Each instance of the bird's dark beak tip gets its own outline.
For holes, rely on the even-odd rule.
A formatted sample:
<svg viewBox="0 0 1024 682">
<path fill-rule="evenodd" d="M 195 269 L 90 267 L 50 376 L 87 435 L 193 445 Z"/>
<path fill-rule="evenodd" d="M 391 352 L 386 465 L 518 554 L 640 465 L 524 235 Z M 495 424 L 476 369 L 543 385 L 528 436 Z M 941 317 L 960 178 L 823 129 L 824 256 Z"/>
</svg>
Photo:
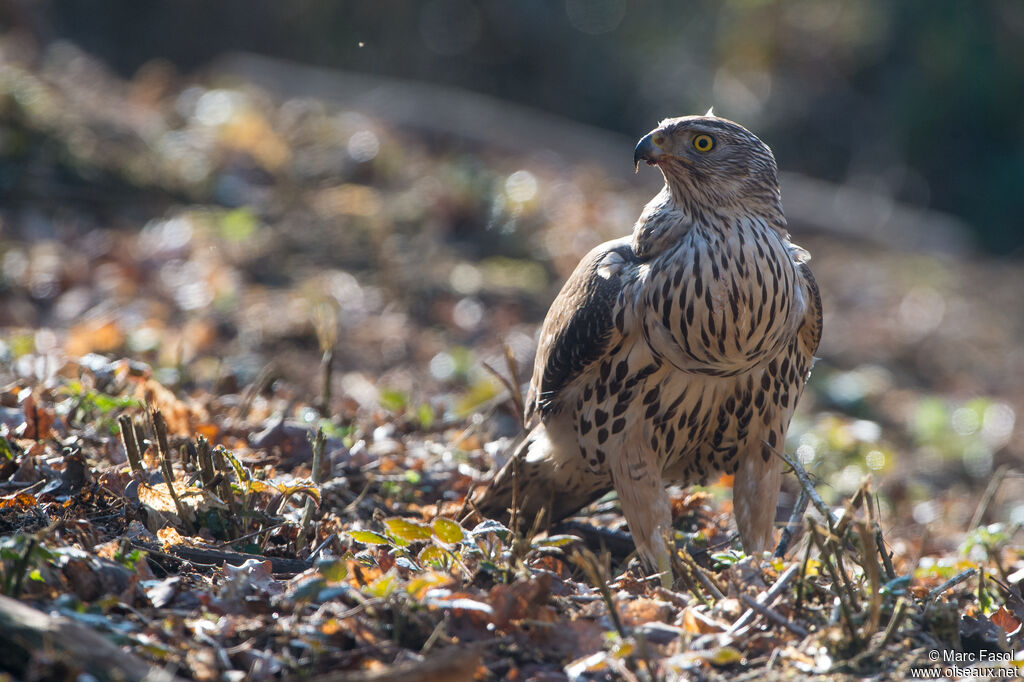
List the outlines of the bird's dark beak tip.
<svg viewBox="0 0 1024 682">
<path fill-rule="evenodd" d="M 649 165 L 656 165 L 655 155 L 657 151 L 654 145 L 650 133 L 638 142 L 634 152 L 634 160 L 635 172 L 638 172 L 640 161 L 644 161 Z"/>
</svg>

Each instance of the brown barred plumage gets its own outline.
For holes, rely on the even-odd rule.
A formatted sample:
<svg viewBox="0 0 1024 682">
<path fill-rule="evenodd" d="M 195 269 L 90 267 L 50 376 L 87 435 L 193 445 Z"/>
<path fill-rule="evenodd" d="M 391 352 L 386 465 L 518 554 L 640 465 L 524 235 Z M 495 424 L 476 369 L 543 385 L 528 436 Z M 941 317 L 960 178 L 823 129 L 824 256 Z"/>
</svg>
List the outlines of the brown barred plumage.
<svg viewBox="0 0 1024 682">
<path fill-rule="evenodd" d="M 512 504 L 513 460 L 518 460 L 522 518 L 531 519 L 544 509 L 552 522 L 566 517 L 614 487 L 642 560 L 652 569 L 667 570 L 669 553 L 663 540 L 672 520 L 665 483 L 703 483 L 718 473 L 734 473 L 734 509 L 742 544 L 749 553 L 770 548 L 781 477 L 780 461 L 769 448 L 782 448 L 790 419 L 810 371 L 821 330 L 821 307 L 817 287 L 806 262 L 809 254 L 788 240 L 773 154 L 762 141 L 738 124 L 712 115 L 667 119 L 637 144 L 634 161 L 659 166 L 667 184 L 645 207 L 630 236 L 597 246 L 579 264 L 552 305 L 543 324 L 525 415 L 532 430 L 476 505 L 485 515 L 500 516 Z"/>
</svg>

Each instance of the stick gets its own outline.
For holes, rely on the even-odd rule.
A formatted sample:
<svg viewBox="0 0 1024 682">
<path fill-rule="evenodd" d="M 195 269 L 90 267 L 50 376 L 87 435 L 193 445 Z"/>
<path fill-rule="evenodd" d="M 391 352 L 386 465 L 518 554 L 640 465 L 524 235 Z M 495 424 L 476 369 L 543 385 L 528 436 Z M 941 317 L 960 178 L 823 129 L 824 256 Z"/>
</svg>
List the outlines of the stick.
<svg viewBox="0 0 1024 682">
<path fill-rule="evenodd" d="M 825 504 L 818 494 L 812 481 L 806 471 L 798 461 L 790 457 L 772 446 L 766 441 L 761 442 L 783 460 L 787 464 L 791 467 L 801 485 L 810 497 L 811 501 L 819 512 L 826 520 L 830 530 L 834 527 L 837 521 L 832 513 Z"/>
<path fill-rule="evenodd" d="M 829 554 L 832 549 L 826 550 L 826 544 L 817 529 L 817 524 L 810 520 L 810 531 L 813 542 L 818 546 L 820 555 L 833 582 L 833 587 L 843 620 L 849 635 L 855 643 L 859 642 L 856 630 L 853 623 L 850 607 L 843 598 L 845 591 L 849 597 L 849 587 L 839 577 L 838 571 L 830 559 Z"/>
<path fill-rule="evenodd" d="M 1010 468 L 1007 464 L 1002 464 L 995 472 L 989 482 L 969 525 L 966 530 L 969 532 L 980 526 L 986 513 L 1001 485 L 1009 472 Z"/>
<path fill-rule="evenodd" d="M 133 422 L 130 416 L 126 415 L 121 415 L 118 419 L 122 443 L 126 453 L 131 469 L 134 474 L 141 474 L 145 472 L 141 460 L 139 445 L 137 441 Z"/>
<path fill-rule="evenodd" d="M 936 598 L 948 590 L 969 579 L 977 572 L 977 568 L 971 568 L 963 571 L 937 587 L 930 590 L 925 601 L 930 601 Z"/>
<path fill-rule="evenodd" d="M 863 522 L 857 522 L 856 527 L 861 539 L 864 567 L 867 573 L 871 587 L 870 613 L 868 623 L 866 624 L 865 639 L 869 640 L 877 631 L 880 620 L 880 612 L 882 600 L 880 592 L 880 569 L 877 558 L 877 551 L 874 545 L 874 536 L 869 529 L 867 524 Z"/>
<path fill-rule="evenodd" d="M 790 543 L 800 525 L 810 500 L 810 496 L 802 487 L 790 517 L 786 525 L 783 529 L 780 535 L 780 539 L 773 555 L 774 558 L 783 558 L 787 551 Z"/>
<path fill-rule="evenodd" d="M 744 593 L 739 596 L 742 602 L 752 609 L 776 623 L 784 627 L 800 637 L 807 637 L 809 633 L 801 626 L 785 618 L 773 610 Z"/>
<path fill-rule="evenodd" d="M 781 574 L 776 582 L 770 589 L 758 596 L 757 601 L 761 604 L 771 604 L 786 588 L 801 566 L 798 564 L 794 564 Z M 753 619 L 755 612 L 752 608 L 748 608 L 729 628 L 725 634 L 733 635 L 741 628 L 746 625 Z"/>
<path fill-rule="evenodd" d="M 323 477 L 321 470 L 322 458 L 326 443 L 326 436 L 321 426 L 311 439 L 313 452 L 312 463 L 312 479 L 315 485 L 320 486 Z M 297 540 L 300 549 L 305 543 L 306 536 L 308 535 L 314 509 L 315 501 L 307 495 L 300 523 L 302 532 Z"/>
<path fill-rule="evenodd" d="M 183 526 L 187 533 L 191 535 L 195 533 L 195 528 L 186 513 L 186 509 L 178 496 L 173 484 L 174 480 L 168 440 L 166 423 L 159 409 L 154 408 L 150 413 L 153 428 L 156 435 L 158 450 L 160 457 L 161 468 L 167 487 Z"/>
</svg>

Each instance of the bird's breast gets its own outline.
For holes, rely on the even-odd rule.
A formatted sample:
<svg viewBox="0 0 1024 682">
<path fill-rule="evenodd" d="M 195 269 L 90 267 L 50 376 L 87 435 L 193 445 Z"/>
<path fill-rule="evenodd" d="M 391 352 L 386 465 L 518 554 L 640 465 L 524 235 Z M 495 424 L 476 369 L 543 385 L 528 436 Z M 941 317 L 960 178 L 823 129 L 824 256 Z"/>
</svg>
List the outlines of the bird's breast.
<svg viewBox="0 0 1024 682">
<path fill-rule="evenodd" d="M 794 262 L 783 239 L 764 225 L 754 220 L 740 220 L 724 229 L 710 229 L 698 226 L 688 231 L 678 243 L 649 261 L 626 293 L 627 300 L 653 352 L 680 369 L 700 374 L 727 376 L 745 371 L 778 352 L 794 335 L 805 306 Z"/>
</svg>

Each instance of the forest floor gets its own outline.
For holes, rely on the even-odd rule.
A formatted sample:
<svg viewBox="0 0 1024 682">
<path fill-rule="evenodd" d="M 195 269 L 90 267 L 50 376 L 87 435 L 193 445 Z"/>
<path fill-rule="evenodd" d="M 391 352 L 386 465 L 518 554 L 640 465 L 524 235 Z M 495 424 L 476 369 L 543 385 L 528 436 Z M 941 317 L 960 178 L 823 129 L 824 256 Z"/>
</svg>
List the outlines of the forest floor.
<svg viewBox="0 0 1024 682">
<path fill-rule="evenodd" d="M 41 52 L 9 39 L 0 50 L 0 679 L 103 679 L 600 680 L 910 677 L 924 671 L 952 677 L 1019 670 L 1024 616 L 1023 477 L 1024 349 L 1024 266 L 978 255 L 898 252 L 815 229 L 793 237 L 811 252 L 826 311 L 821 356 L 792 426 L 785 452 L 810 474 L 824 502 L 797 519 L 784 557 L 745 557 L 735 541 L 728 481 L 673 492 L 673 513 L 681 548 L 672 589 L 644 575 L 631 558 L 614 495 L 601 501 L 570 526 L 525 535 L 465 512 L 465 496 L 484 482 L 521 430 L 513 397 L 496 375 L 526 380 L 538 324 L 562 280 L 593 244 L 628 232 L 646 197 L 600 170 L 527 149 L 518 154 L 394 125 L 311 98 L 281 100 L 243 83 L 185 79 L 157 62 L 124 81 L 67 44 Z M 803 487 L 788 474 L 778 517 L 785 524 Z"/>
</svg>

